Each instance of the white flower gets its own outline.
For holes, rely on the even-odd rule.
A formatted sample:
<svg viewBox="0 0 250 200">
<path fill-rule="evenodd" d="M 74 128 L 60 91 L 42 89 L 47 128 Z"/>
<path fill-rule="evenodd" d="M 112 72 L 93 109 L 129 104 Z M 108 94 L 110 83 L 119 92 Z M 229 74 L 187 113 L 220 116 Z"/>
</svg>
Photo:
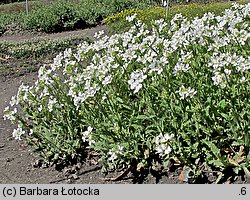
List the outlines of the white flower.
<svg viewBox="0 0 250 200">
<path fill-rule="evenodd" d="M 54 62 L 51 66 L 52 71 L 56 71 L 55 70 L 60 68 L 61 67 L 62 67 L 63 54 L 61 52 L 54 58 Z"/>
<path fill-rule="evenodd" d="M 214 81 L 214 85 L 217 85 L 221 87 L 221 88 L 225 88 L 226 86 L 227 79 L 225 74 L 217 71 L 213 74 L 216 74 L 212 77 L 213 83 Z"/>
<path fill-rule="evenodd" d="M 95 142 L 92 138 L 92 132 L 93 128 L 90 126 L 89 126 L 86 131 L 85 130 L 82 134 L 82 139 L 84 142 L 88 142 L 90 146 L 91 145 L 95 143 Z"/>
<path fill-rule="evenodd" d="M 136 93 L 142 88 L 142 84 L 141 84 L 144 80 L 145 79 L 147 78 L 147 74 L 146 76 L 143 72 L 144 71 L 138 70 L 134 72 L 132 72 L 130 80 L 128 80 L 128 84 L 129 84 L 131 89 L 135 91 L 133 92 Z"/>
<path fill-rule="evenodd" d="M 13 106 L 18 104 L 18 101 L 16 96 L 12 96 L 11 98 L 10 105 Z"/>
<path fill-rule="evenodd" d="M 163 7 L 166 7 L 167 5 L 167 1 L 164 1 L 162 0 L 163 4 L 162 2 Z"/>
<path fill-rule="evenodd" d="M 180 90 L 176 92 L 179 93 L 180 97 L 181 100 L 186 98 L 189 97 L 189 98 L 193 98 L 193 96 L 198 92 L 196 91 L 192 88 L 190 87 L 186 88 L 182 85 L 179 89 Z"/>
<path fill-rule="evenodd" d="M 232 71 L 228 69 L 225 69 L 224 72 L 228 77 L 230 75 Z"/>
<path fill-rule="evenodd" d="M 107 95 L 105 93 L 102 97 L 102 99 L 104 102 L 107 98 Z"/>
<path fill-rule="evenodd" d="M 111 149 L 108 154 L 109 154 L 109 156 L 108 160 L 112 162 L 114 162 L 118 157 L 116 153 L 111 151 Z"/>
<path fill-rule="evenodd" d="M 135 14 L 131 16 L 127 16 L 126 19 L 128 22 L 131 22 L 136 18 L 137 14 Z"/>
<path fill-rule="evenodd" d="M 120 154 L 124 153 L 122 152 L 123 150 L 123 146 L 118 145 L 118 150 L 119 154 Z"/>
<path fill-rule="evenodd" d="M 246 78 L 243 76 L 240 80 L 241 84 L 242 83 L 246 82 Z"/>
<path fill-rule="evenodd" d="M 63 54 L 63 58 L 70 58 L 72 55 L 72 50 L 73 49 L 69 48 L 65 50 Z"/>
<path fill-rule="evenodd" d="M 38 111 L 41 112 L 43 108 L 43 105 L 41 105 L 38 107 Z"/>
<path fill-rule="evenodd" d="M 16 120 L 16 116 L 15 116 L 17 113 L 17 108 L 13 108 L 15 109 L 13 111 L 9 111 L 9 110 L 8 106 L 5 110 L 6 110 L 3 117 L 5 121 L 6 119 L 7 121 L 7 119 L 11 121 L 15 121 Z"/>
<path fill-rule="evenodd" d="M 168 155 L 171 151 L 172 150 L 168 143 L 169 141 L 173 139 L 174 135 L 172 133 L 171 135 L 165 134 L 163 135 L 162 133 L 160 134 L 156 137 L 155 143 L 156 145 L 155 149 L 157 154 L 158 153 L 161 157 L 162 156 Z"/>
<path fill-rule="evenodd" d="M 4 113 L 9 111 L 10 107 L 8 105 L 6 108 L 5 106 Z"/>
<path fill-rule="evenodd" d="M 100 31 L 95 33 L 94 36 L 94 37 L 98 39 L 104 34 L 104 30 L 102 30 Z"/>
<path fill-rule="evenodd" d="M 110 75 L 106 77 L 105 78 L 102 83 L 103 85 L 107 85 L 112 82 L 112 75 Z"/>
<path fill-rule="evenodd" d="M 48 104 L 48 111 L 51 112 L 53 111 L 53 105 L 57 103 L 57 102 L 56 98 L 52 99 L 49 99 Z"/>
<path fill-rule="evenodd" d="M 33 129 L 30 129 L 29 135 L 32 135 L 33 133 Z"/>
<path fill-rule="evenodd" d="M 186 72 L 190 69 L 191 69 L 190 65 L 187 63 L 188 64 L 182 63 L 177 63 L 174 69 L 174 73 L 173 71 L 174 75 L 176 75 L 181 71 Z"/>
<path fill-rule="evenodd" d="M 171 151 L 172 150 L 171 147 L 165 144 L 162 144 L 156 147 L 156 151 L 160 156 L 164 156 L 169 154 Z"/>
<path fill-rule="evenodd" d="M 12 134 L 15 139 L 21 140 L 21 136 L 25 134 L 25 133 L 24 129 L 23 131 L 20 125 L 18 125 L 18 128 L 13 130 L 13 133 Z"/>
<path fill-rule="evenodd" d="M 123 155 L 124 153 L 123 148 L 124 150 L 124 147 L 120 145 L 116 145 L 118 146 L 115 148 L 110 149 L 108 153 L 108 161 L 113 162 L 118 159 L 119 154 L 120 155 Z"/>
</svg>

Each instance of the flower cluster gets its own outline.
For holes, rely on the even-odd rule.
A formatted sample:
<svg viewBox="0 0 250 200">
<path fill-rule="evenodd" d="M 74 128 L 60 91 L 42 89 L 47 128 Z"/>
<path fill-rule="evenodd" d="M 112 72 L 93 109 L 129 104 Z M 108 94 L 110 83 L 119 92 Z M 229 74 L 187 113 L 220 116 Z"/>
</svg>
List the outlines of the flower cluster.
<svg viewBox="0 0 250 200">
<path fill-rule="evenodd" d="M 126 17 L 126 20 L 129 22 L 131 22 L 135 20 L 137 14 L 134 14 L 134 15 Z"/>
<path fill-rule="evenodd" d="M 242 80 L 245 80 L 245 72 L 247 72 L 250 68 L 250 57 L 246 58 L 242 55 L 238 55 L 234 52 L 235 53 L 228 53 L 230 52 L 224 53 L 219 53 L 215 52 L 211 57 L 211 62 L 207 65 L 212 68 L 213 68 L 214 74 L 212 78 L 214 85 L 216 85 L 220 87 L 225 88 L 228 83 L 229 81 L 230 83 L 230 76 L 232 73 L 232 71 L 236 71 L 238 76 L 239 73 L 240 75 Z"/>
<path fill-rule="evenodd" d="M 132 72 L 131 77 L 130 81 L 129 79 L 128 82 L 129 84 L 131 89 L 135 91 L 133 92 L 136 93 L 142 88 L 142 86 L 141 82 L 142 84 L 145 78 L 146 80 L 147 76 L 146 74 L 145 76 L 141 70 L 137 70 L 136 72 Z"/>
<path fill-rule="evenodd" d="M 179 92 L 180 98 L 181 100 L 187 98 L 187 97 L 192 98 L 193 98 L 193 96 L 198 92 L 196 91 L 192 88 L 190 87 L 186 88 L 182 85 L 179 89 L 178 94 Z"/>
<path fill-rule="evenodd" d="M 89 126 L 86 131 L 85 130 L 82 134 L 82 139 L 84 142 L 88 142 L 90 146 L 96 142 L 92 139 L 93 128 L 90 126 Z"/>
<path fill-rule="evenodd" d="M 165 134 L 163 135 L 162 133 L 157 136 L 156 135 L 155 143 L 155 147 L 156 153 L 163 157 L 164 156 L 168 155 L 171 151 L 172 149 L 169 145 L 169 141 L 173 139 L 174 135 L 172 133 L 171 135 Z"/>
<path fill-rule="evenodd" d="M 21 136 L 25 134 L 25 132 L 19 124 L 17 129 L 14 129 L 12 134 L 15 139 L 21 140 Z"/>
<path fill-rule="evenodd" d="M 108 154 L 109 158 L 108 156 L 108 161 L 112 163 L 118 159 L 118 155 L 119 156 L 123 155 L 124 151 L 122 146 L 118 145 L 117 148 L 113 148 L 109 150 Z"/>
<path fill-rule="evenodd" d="M 13 111 L 9 111 L 10 107 L 8 105 L 4 110 L 5 115 L 4 116 L 4 120 L 8 120 L 7 119 L 11 121 L 15 121 L 16 120 L 16 116 L 15 116 L 17 113 L 17 108 L 13 108 L 15 109 Z"/>
</svg>

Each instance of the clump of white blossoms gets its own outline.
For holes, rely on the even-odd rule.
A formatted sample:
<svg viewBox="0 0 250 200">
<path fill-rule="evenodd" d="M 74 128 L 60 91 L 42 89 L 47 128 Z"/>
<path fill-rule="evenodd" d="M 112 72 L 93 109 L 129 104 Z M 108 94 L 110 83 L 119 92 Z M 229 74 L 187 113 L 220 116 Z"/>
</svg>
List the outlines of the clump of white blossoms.
<svg viewBox="0 0 250 200">
<path fill-rule="evenodd" d="M 104 30 L 102 30 L 100 31 L 95 33 L 94 36 L 97 40 L 98 39 L 104 34 Z"/>
<path fill-rule="evenodd" d="M 163 135 L 162 133 L 158 135 L 155 140 L 155 147 L 156 153 L 163 157 L 164 156 L 168 155 L 172 150 L 172 149 L 169 145 L 170 140 L 172 140 L 174 136 L 173 134 L 169 135 L 170 134 L 165 134 Z"/>
<path fill-rule="evenodd" d="M 96 142 L 92 139 L 93 129 L 91 126 L 89 126 L 86 131 L 85 130 L 82 134 L 82 139 L 84 142 L 88 142 L 88 143 L 90 146 Z"/>
<path fill-rule="evenodd" d="M 179 89 L 179 91 L 176 91 L 179 93 L 180 97 L 181 101 L 182 100 L 188 97 L 190 98 L 194 98 L 192 97 L 198 92 L 193 89 L 194 88 L 189 87 L 187 88 L 182 85 Z"/>
<path fill-rule="evenodd" d="M 138 14 L 135 14 L 131 16 L 127 16 L 126 19 L 129 23 L 130 22 L 134 21 L 137 15 Z"/>
<path fill-rule="evenodd" d="M 129 84 L 131 89 L 135 91 L 133 92 L 136 93 L 142 88 L 142 84 L 145 78 L 146 80 L 147 76 L 148 75 L 146 75 L 140 70 L 135 71 L 137 72 L 132 72 L 131 77 L 130 81 L 129 79 L 128 82 Z"/>
<path fill-rule="evenodd" d="M 55 97 L 54 99 L 49 99 L 48 104 L 48 111 L 51 112 L 53 111 L 53 107 L 55 103 L 56 105 L 57 101 Z"/>
<path fill-rule="evenodd" d="M 123 155 L 124 151 L 124 148 L 122 146 L 118 145 L 117 148 L 113 148 L 109 150 L 108 154 L 109 158 L 108 156 L 108 161 L 110 161 L 112 163 L 118 159 L 118 155 L 119 156 Z"/>
<path fill-rule="evenodd" d="M 11 111 L 10 112 L 10 108 L 8 105 L 4 110 L 5 115 L 3 116 L 4 120 L 8 120 L 7 119 L 11 121 L 15 121 L 16 120 L 16 116 L 15 116 L 17 113 L 17 108 L 15 108 Z"/>
<path fill-rule="evenodd" d="M 19 124 L 18 127 L 15 129 L 14 129 L 12 134 L 15 139 L 21 140 L 21 136 L 25 134 L 25 132 Z"/>
</svg>

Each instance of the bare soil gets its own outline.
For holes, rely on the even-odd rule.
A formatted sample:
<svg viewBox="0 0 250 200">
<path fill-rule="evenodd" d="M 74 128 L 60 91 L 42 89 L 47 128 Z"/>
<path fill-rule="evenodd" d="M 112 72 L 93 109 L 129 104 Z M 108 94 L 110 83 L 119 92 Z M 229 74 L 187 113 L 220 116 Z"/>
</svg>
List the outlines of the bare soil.
<svg viewBox="0 0 250 200">
<path fill-rule="evenodd" d="M 29 41 L 43 39 L 58 39 L 67 37 L 74 36 L 88 37 L 93 38 L 93 37 L 95 33 L 100 31 L 103 30 L 106 32 L 108 31 L 108 30 L 107 26 L 103 25 L 99 25 L 99 26 L 94 27 L 81 30 L 69 31 L 65 31 L 57 33 L 47 34 L 49 33 L 40 32 L 24 31 L 16 32 L 18 31 L 13 30 L 12 34 L 4 34 L 4 35 L 0 37 L 0 41 L 19 42 L 25 41 Z"/>
<path fill-rule="evenodd" d="M 0 75 L 0 184 L 13 183 L 18 184 L 31 183 L 29 184 L 38 183 L 80 183 L 84 184 L 93 183 L 97 184 L 114 183 L 130 184 L 135 183 L 160 183 L 169 184 L 184 183 L 181 179 L 182 167 L 180 166 L 171 170 L 162 168 L 158 169 L 144 169 L 140 174 L 130 173 L 119 181 L 107 181 L 103 180 L 104 176 L 101 171 L 101 168 L 94 158 L 78 163 L 74 165 L 59 169 L 54 166 L 47 166 L 40 163 L 39 158 L 35 156 L 32 150 L 22 141 L 17 141 L 12 138 L 12 131 L 15 126 L 8 121 L 3 121 L 3 111 L 6 106 L 8 106 L 11 96 L 15 95 L 22 82 L 30 84 L 34 83 L 37 77 L 37 72 L 30 73 L 26 72 L 21 75 L 15 71 L 10 75 L 6 76 Z M 74 34 L 81 34 L 85 37 L 92 37 L 96 31 L 105 29 L 107 27 L 99 26 L 94 28 L 85 30 L 60 33 L 40 36 L 29 34 L 21 36 L 16 35 L 12 36 L 1 37 L 0 40 L 16 41 L 27 40 L 31 40 L 37 37 L 53 38 L 64 37 Z M 250 179 L 245 179 L 241 177 L 236 177 L 230 178 L 230 172 L 229 175 L 223 182 L 246 183 L 250 183 Z M 201 177 L 192 183 L 213 183 L 216 179 L 215 175 L 210 175 L 210 177 Z M 111 172 L 105 177 L 117 177 L 122 171 L 117 171 L 115 172 Z"/>
</svg>

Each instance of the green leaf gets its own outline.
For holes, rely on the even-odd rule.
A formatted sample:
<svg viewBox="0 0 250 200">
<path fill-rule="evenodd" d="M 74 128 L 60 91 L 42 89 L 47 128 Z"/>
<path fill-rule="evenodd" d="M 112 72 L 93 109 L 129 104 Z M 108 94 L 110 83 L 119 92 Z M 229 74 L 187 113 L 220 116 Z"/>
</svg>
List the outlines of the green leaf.
<svg viewBox="0 0 250 200">
<path fill-rule="evenodd" d="M 221 156 L 220 151 L 215 144 L 207 140 L 202 140 L 202 142 L 206 144 L 210 149 L 214 155 L 217 159 L 221 159 Z"/>
<path fill-rule="evenodd" d="M 224 99 L 219 102 L 219 106 L 224 109 L 226 106 L 226 101 Z"/>
<path fill-rule="evenodd" d="M 135 117 L 136 119 L 140 120 L 151 119 L 157 116 L 153 115 L 149 116 L 145 115 L 139 115 Z"/>
<path fill-rule="evenodd" d="M 210 116 L 209 112 L 210 106 L 207 106 L 205 109 L 205 114 L 206 116 Z"/>
<path fill-rule="evenodd" d="M 215 184 L 218 184 L 221 179 L 223 178 L 224 174 L 220 172 L 218 177 L 216 181 L 215 180 Z"/>
<path fill-rule="evenodd" d="M 230 120 L 230 116 L 229 115 L 224 113 L 220 113 L 223 118 L 227 120 Z"/>
<path fill-rule="evenodd" d="M 225 165 L 219 160 L 211 160 L 209 161 L 208 162 L 208 163 L 217 167 L 222 167 Z"/>
</svg>

